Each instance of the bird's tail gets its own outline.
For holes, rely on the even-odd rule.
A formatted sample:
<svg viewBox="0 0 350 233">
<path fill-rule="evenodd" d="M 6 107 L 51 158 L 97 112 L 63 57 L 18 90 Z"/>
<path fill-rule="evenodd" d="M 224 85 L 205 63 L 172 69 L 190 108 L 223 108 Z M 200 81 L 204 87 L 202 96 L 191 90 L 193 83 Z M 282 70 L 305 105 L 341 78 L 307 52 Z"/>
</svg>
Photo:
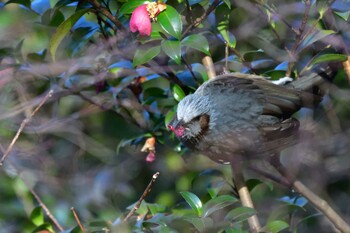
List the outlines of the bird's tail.
<svg viewBox="0 0 350 233">
<path fill-rule="evenodd" d="M 324 95 L 325 92 L 329 89 L 329 85 L 331 84 L 335 77 L 339 69 L 339 64 L 328 64 L 327 67 L 323 66 L 318 66 L 314 68 L 313 67 L 313 72 L 305 76 L 301 77 L 297 79 L 292 82 L 285 85 L 286 87 L 295 89 L 312 93 L 316 95 Z"/>
</svg>

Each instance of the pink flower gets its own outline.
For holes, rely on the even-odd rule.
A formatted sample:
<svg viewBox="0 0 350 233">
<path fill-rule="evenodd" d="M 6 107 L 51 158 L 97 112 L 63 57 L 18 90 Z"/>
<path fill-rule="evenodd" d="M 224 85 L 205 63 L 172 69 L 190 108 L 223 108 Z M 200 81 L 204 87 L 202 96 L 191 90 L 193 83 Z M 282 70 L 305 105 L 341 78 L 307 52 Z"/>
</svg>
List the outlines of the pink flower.
<svg viewBox="0 0 350 233">
<path fill-rule="evenodd" d="M 133 12 L 131 16 L 130 23 L 130 29 L 132 32 L 136 32 L 138 31 L 141 36 L 150 36 L 152 29 L 151 23 L 151 19 L 147 10 L 147 4 L 143 4 L 143 5 L 137 7 Z"/>
<path fill-rule="evenodd" d="M 149 151 L 148 156 L 146 158 L 146 162 L 152 163 L 156 158 L 155 155 L 155 151 Z"/>
</svg>

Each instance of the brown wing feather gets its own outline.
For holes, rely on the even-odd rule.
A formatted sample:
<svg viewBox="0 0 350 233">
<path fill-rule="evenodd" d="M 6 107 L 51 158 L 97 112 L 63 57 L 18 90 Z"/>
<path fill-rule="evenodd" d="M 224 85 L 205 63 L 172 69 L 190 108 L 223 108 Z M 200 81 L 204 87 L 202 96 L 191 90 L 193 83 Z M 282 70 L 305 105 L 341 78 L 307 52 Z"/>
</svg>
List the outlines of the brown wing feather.
<svg viewBox="0 0 350 233">
<path fill-rule="evenodd" d="M 260 76 L 234 73 L 232 74 L 227 74 L 218 76 L 198 88 L 196 92 L 205 95 L 209 94 L 216 88 L 221 91 L 227 91 L 227 89 L 243 89 L 254 92 L 255 96 L 260 99 L 263 104 L 263 115 L 270 115 L 286 119 L 288 118 L 302 107 L 313 107 L 315 100 L 320 102 L 321 98 L 310 93 L 299 90 L 283 87 L 285 86 L 276 85 Z"/>
</svg>

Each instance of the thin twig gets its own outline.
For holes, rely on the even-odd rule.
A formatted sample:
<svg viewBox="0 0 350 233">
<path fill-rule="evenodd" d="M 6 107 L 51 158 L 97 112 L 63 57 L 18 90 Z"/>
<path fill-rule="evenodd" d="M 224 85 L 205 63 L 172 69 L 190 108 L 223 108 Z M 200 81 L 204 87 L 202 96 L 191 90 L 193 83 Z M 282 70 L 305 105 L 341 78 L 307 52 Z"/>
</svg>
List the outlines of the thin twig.
<svg viewBox="0 0 350 233">
<path fill-rule="evenodd" d="M 123 222 L 126 222 L 135 212 L 140 206 L 143 200 L 144 200 L 147 195 L 151 190 L 154 184 L 160 173 L 158 172 L 156 172 L 152 177 L 152 178 L 150 182 L 144 191 L 142 195 L 138 201 L 128 214 L 123 220 Z"/>
<path fill-rule="evenodd" d="M 81 222 L 74 208 L 75 207 L 71 207 L 71 211 L 73 212 L 74 217 L 80 228 L 83 233 L 87 233 L 86 232 L 82 224 L 81 223 Z"/>
<path fill-rule="evenodd" d="M 290 59 L 291 59 L 289 63 L 288 64 L 288 68 L 286 72 L 286 76 L 289 77 L 290 77 L 293 68 L 295 63 L 295 58 L 296 52 L 302 41 L 304 32 L 305 30 L 311 7 L 311 0 L 305 0 L 305 9 L 301 24 L 299 29 L 296 34 L 296 39 L 294 44 L 289 53 L 291 57 Z"/>
<path fill-rule="evenodd" d="M 43 202 L 39 196 L 33 189 L 29 188 L 28 189 L 45 212 L 46 214 L 51 220 L 54 224 L 60 231 L 64 231 L 64 229 L 59 223 L 56 218 L 52 215 L 48 208 Z M 15 166 L 17 165 L 11 163 L 11 161 L 9 161 L 11 164 L 12 169 L 14 169 L 15 173 L 18 174 L 20 173 L 19 169 Z M 23 181 L 27 188 L 29 186 L 26 181 L 26 180 L 19 176 L 19 178 Z M 4 148 L 0 143 L 0 152 L 4 152 Z"/>
<path fill-rule="evenodd" d="M 101 12 L 104 15 L 114 23 L 116 27 L 122 30 L 126 30 L 125 29 L 121 23 L 111 14 L 109 10 L 101 6 L 99 2 L 96 0 L 89 0 L 89 1 L 93 6 L 96 10 L 97 12 Z"/>
<path fill-rule="evenodd" d="M 182 34 L 182 38 L 183 37 L 190 31 L 195 27 L 201 23 L 211 12 L 215 10 L 216 7 L 220 4 L 221 0 L 215 0 L 201 16 L 195 20 L 194 21 L 194 22 L 189 25 Z"/>
<path fill-rule="evenodd" d="M 58 221 L 51 213 L 47 207 L 43 202 L 36 192 L 32 189 L 30 189 L 30 191 L 39 204 L 45 212 L 46 214 L 51 220 L 54 224 L 59 230 L 60 231 L 64 231 L 64 228 L 60 225 Z"/>
<path fill-rule="evenodd" d="M 9 154 L 12 150 L 14 145 L 15 144 L 24 128 L 30 121 L 39 110 L 52 95 L 53 94 L 53 90 L 50 90 L 39 104 L 30 115 L 30 116 L 23 120 L 16 134 L 10 144 L 6 151 L 2 157 L 0 161 L 0 166 L 2 166 L 4 161 Z"/>
<path fill-rule="evenodd" d="M 243 207 L 248 207 L 255 209 L 248 189 L 245 183 L 242 170 L 239 164 L 237 164 L 237 160 L 236 162 L 231 162 L 232 173 L 234 181 L 234 183 L 238 191 L 239 196 Z M 248 223 L 250 228 L 250 232 L 257 233 L 261 228 L 261 226 L 258 218 L 256 214 L 248 218 Z"/>
<path fill-rule="evenodd" d="M 183 56 L 181 56 L 181 59 L 182 61 L 185 65 L 191 74 L 194 80 L 197 84 L 199 84 L 198 81 L 197 77 L 196 76 L 193 71 L 192 66 L 192 65 L 187 63 Z"/>
<path fill-rule="evenodd" d="M 294 190 L 298 192 L 305 197 L 308 201 L 314 205 L 314 207 L 324 214 L 328 218 L 330 222 L 332 222 L 337 229 L 343 233 L 350 233 L 350 226 L 343 220 L 341 216 L 337 214 L 333 208 L 324 200 L 314 193 L 300 181 L 295 178 L 282 164 L 279 159 L 276 155 L 271 157 L 270 162 L 271 165 L 284 177 L 291 183 Z"/>
</svg>

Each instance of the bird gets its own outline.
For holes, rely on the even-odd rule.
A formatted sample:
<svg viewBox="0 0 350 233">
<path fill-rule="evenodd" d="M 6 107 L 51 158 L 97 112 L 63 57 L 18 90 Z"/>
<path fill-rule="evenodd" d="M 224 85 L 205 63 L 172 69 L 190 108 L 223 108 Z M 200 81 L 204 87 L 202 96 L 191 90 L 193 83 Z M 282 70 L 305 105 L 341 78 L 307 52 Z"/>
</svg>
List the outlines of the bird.
<svg viewBox="0 0 350 233">
<path fill-rule="evenodd" d="M 186 96 L 179 102 L 175 116 L 168 126 L 185 146 L 206 156 L 218 163 L 228 164 L 242 160 L 258 158 L 263 158 L 272 154 L 278 153 L 282 150 L 298 143 L 299 121 L 292 116 L 303 107 L 314 108 L 322 99 L 323 92 L 321 86 L 327 81 L 317 74 L 295 80 L 287 84 L 277 85 L 261 76 L 238 73 L 230 73 L 218 76 L 205 82 L 192 94 Z"/>
</svg>

